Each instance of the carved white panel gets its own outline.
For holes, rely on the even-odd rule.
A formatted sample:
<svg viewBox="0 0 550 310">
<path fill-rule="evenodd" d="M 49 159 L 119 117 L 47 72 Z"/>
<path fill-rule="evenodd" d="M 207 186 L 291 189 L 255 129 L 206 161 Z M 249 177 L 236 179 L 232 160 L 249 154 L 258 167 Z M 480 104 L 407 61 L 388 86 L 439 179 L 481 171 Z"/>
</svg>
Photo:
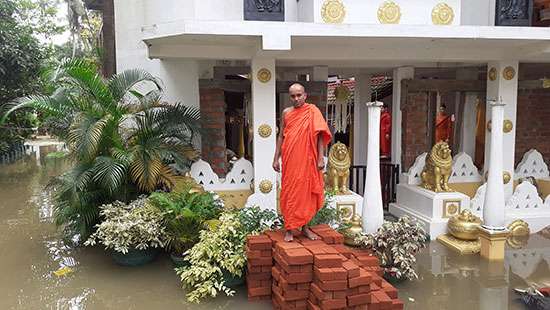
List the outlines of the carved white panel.
<svg viewBox="0 0 550 310">
<path fill-rule="evenodd" d="M 413 164 L 409 169 L 407 175 L 407 184 L 414 185 L 418 185 L 422 183 L 421 178 L 421 174 L 425 165 L 425 161 L 428 154 L 426 152 L 418 156 Z"/>
<path fill-rule="evenodd" d="M 548 195 L 545 200 L 544 203 L 545 206 L 550 207 L 550 195 Z"/>
<path fill-rule="evenodd" d="M 525 153 L 521 161 L 518 165 L 515 171 L 515 179 L 517 179 L 532 176 L 536 179 L 550 179 L 550 175 L 549 170 L 547 165 L 544 161 L 542 154 L 534 149 L 532 149 Z"/>
<path fill-rule="evenodd" d="M 260 207 L 260 209 L 264 210 L 266 209 L 277 210 L 277 208 L 271 200 L 268 195 L 266 195 L 260 192 L 258 192 L 249 196 L 245 205 L 245 207 L 250 207 L 255 206 Z"/>
<path fill-rule="evenodd" d="M 484 184 L 480 186 L 477 190 L 475 195 L 471 200 L 470 207 L 471 205 L 471 212 L 475 215 L 481 218 L 483 217 L 483 207 L 485 198 L 485 194 L 487 185 L 485 182 Z"/>
<path fill-rule="evenodd" d="M 448 183 L 450 183 L 478 182 L 482 181 L 482 177 L 478 169 L 474 164 L 472 159 L 466 152 L 462 152 L 453 157 L 452 173 Z"/>
<path fill-rule="evenodd" d="M 201 185 L 207 190 L 215 191 L 218 190 L 237 190 L 250 189 L 250 185 L 254 177 L 254 171 L 251 162 L 243 158 L 241 158 L 235 162 L 231 171 L 227 174 L 225 179 L 220 179 L 208 163 L 200 159 L 191 166 L 191 176 Z"/>
<path fill-rule="evenodd" d="M 525 214 L 542 213 L 546 213 L 550 211 L 550 206 L 546 206 L 538 194 L 536 187 L 529 182 L 523 182 L 517 186 L 513 194 L 506 203 L 506 214 Z"/>
</svg>

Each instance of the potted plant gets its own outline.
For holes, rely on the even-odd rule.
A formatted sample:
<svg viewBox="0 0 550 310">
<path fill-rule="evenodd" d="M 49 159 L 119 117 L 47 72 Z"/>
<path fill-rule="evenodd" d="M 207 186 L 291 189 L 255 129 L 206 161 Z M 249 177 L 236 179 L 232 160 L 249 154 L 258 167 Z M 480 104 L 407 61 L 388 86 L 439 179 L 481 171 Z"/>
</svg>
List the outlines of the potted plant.
<svg viewBox="0 0 550 310">
<path fill-rule="evenodd" d="M 136 266 L 145 264 L 152 261 L 158 253 L 158 249 L 163 247 L 168 241 L 168 237 L 163 224 L 163 213 L 158 209 L 149 205 L 146 198 L 141 197 L 128 204 L 117 201 L 113 203 L 102 205 L 100 214 L 105 220 L 96 226 L 97 228 L 96 232 L 91 235 L 84 244 L 92 246 L 99 242 L 105 246 L 105 248 L 111 250 L 113 258 L 118 264 L 126 266 Z"/>
<path fill-rule="evenodd" d="M 228 296 L 233 296 L 235 292 L 232 288 L 243 282 L 242 278 L 244 274 L 246 264 L 245 245 L 247 235 L 257 234 L 266 229 L 280 227 L 281 221 L 274 210 L 262 210 L 258 207 L 246 207 L 240 210 L 226 210 L 220 217 L 219 226 L 211 227 L 200 232 L 200 240 L 187 253 L 187 259 L 191 265 L 175 269 L 180 277 L 184 287 L 188 291 L 187 298 L 190 302 L 198 303 L 203 299 L 209 297 L 215 297 L 220 293 L 224 293 Z"/>
<path fill-rule="evenodd" d="M 150 203 L 159 209 L 164 215 L 164 223 L 169 240 L 166 247 L 175 266 L 180 267 L 186 265 L 187 261 L 184 259 L 186 251 L 199 241 L 200 231 L 206 228 L 213 221 L 217 220 L 223 209 L 223 202 L 214 193 L 208 192 L 199 192 L 191 191 L 191 186 L 185 188 L 180 192 L 165 193 L 157 192 L 152 194 L 149 198 Z"/>
<path fill-rule="evenodd" d="M 393 282 L 397 280 L 407 279 L 411 280 L 418 277 L 413 267 L 416 262 L 415 256 L 421 249 L 425 247 L 428 239 L 427 235 L 421 226 L 415 221 L 406 216 L 400 218 L 395 222 L 386 221 L 378 230 L 374 235 L 362 235 L 356 238 L 356 242 L 359 246 L 370 249 L 380 258 L 381 265 L 384 269 L 386 279 Z"/>
</svg>

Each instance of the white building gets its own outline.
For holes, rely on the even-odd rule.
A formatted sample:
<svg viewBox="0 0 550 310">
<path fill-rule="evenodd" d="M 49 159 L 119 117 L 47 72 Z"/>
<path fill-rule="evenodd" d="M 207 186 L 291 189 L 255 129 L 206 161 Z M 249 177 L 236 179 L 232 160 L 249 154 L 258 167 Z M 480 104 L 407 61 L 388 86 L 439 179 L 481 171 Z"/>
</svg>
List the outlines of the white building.
<svg viewBox="0 0 550 310">
<path fill-rule="evenodd" d="M 453 149 L 475 157 L 476 105 L 487 100 L 500 99 L 506 102 L 504 117 L 515 126 L 504 137 L 503 169 L 514 179 L 514 168 L 522 154 L 532 147 L 540 150 L 547 162 L 550 156 L 550 148 L 540 144 L 541 139 L 550 138 L 550 132 L 542 130 L 541 114 L 550 113 L 550 109 L 541 106 L 534 119 L 536 126 L 521 124 L 522 104 L 527 107 L 550 98 L 540 79 L 550 75 L 550 28 L 531 26 L 532 0 L 392 0 L 115 0 L 117 70 L 140 67 L 163 79 L 168 100 L 200 107 L 205 133 L 202 138 L 203 158 L 219 173 L 226 172 L 225 149 L 230 148 L 238 154 L 252 155 L 256 193 L 262 183 L 267 201 L 275 201 L 275 186 L 277 177 L 271 166 L 275 145 L 276 119 L 288 100 L 286 93 L 290 81 L 303 80 L 313 102 L 325 110 L 327 103 L 327 81 L 334 76 L 354 80 L 354 111 L 349 136 L 355 166 L 366 164 L 366 103 L 376 96 L 372 77 L 386 76 L 394 80 L 391 97 L 385 99 L 392 111 L 392 164 L 399 164 L 403 173 L 411 167 L 416 157 L 431 148 L 434 109 L 439 105 L 438 96 L 451 106 L 458 119 Z M 507 195 L 512 196 L 512 183 L 505 186 Z M 538 139 L 528 139 L 534 127 Z M 495 25 L 524 25 L 512 27 Z"/>
</svg>

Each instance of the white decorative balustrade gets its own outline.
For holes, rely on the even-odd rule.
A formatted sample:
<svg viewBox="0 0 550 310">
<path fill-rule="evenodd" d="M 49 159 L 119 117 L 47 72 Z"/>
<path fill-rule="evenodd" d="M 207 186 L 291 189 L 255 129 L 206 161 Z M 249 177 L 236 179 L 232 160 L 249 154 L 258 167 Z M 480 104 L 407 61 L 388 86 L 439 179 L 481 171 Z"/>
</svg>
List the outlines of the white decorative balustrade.
<svg viewBox="0 0 550 310">
<path fill-rule="evenodd" d="M 201 185 L 207 190 L 215 191 L 242 190 L 248 190 L 254 178 L 254 170 L 251 162 L 243 158 L 241 158 L 235 162 L 231 170 L 224 179 L 220 179 L 216 173 L 211 168 L 210 164 L 200 159 L 191 166 L 191 176 Z"/>
<path fill-rule="evenodd" d="M 536 179 L 543 179 L 550 180 L 550 173 L 547 165 L 544 161 L 542 154 L 535 149 L 532 149 L 525 153 L 522 159 L 518 165 L 515 170 L 514 177 L 517 180 L 521 178 L 529 177 L 533 177 Z"/>
<path fill-rule="evenodd" d="M 482 182 L 482 177 L 478 169 L 474 164 L 472 158 L 466 153 L 462 152 L 453 157 L 452 172 L 448 183 L 456 183 L 477 182 Z"/>
</svg>

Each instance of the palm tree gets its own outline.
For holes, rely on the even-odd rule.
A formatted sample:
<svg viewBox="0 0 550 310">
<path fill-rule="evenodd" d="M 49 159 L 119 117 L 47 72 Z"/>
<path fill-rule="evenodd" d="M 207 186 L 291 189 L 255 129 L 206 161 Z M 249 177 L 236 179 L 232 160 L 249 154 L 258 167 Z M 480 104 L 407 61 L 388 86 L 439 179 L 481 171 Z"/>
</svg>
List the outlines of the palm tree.
<svg viewBox="0 0 550 310">
<path fill-rule="evenodd" d="M 46 117 L 69 120 L 66 141 L 74 167 L 54 181 L 55 195 L 55 224 L 85 236 L 89 234 L 99 219 L 99 205 L 117 200 L 128 201 L 142 194 L 147 194 L 160 188 L 169 189 L 174 185 L 174 173 L 168 164 L 173 163 L 181 167 L 196 159 L 198 153 L 193 147 L 199 131 L 199 110 L 179 103 L 171 104 L 162 101 L 162 89 L 160 81 L 147 72 L 139 69 L 128 70 L 112 76 L 108 81 L 102 78 L 94 64 L 81 60 L 67 60 L 57 70 L 50 73 L 52 83 L 56 88 L 52 95 L 37 95 L 17 100 L 0 121 L 0 125 L 12 111 L 24 108 L 33 108 L 43 113 Z M 144 94 L 137 89 L 152 89 Z"/>
</svg>

